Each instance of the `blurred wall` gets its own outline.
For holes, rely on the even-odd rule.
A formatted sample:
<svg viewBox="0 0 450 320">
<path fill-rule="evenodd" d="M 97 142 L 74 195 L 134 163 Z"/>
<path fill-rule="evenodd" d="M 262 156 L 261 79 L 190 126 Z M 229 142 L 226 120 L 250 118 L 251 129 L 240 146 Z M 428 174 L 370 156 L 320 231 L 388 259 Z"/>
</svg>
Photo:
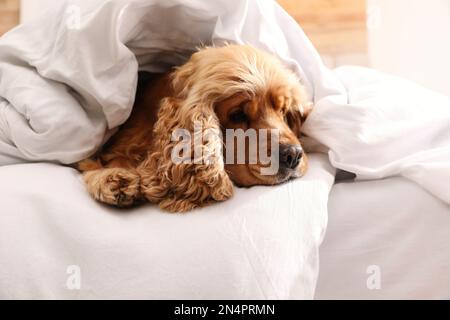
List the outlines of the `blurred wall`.
<svg viewBox="0 0 450 320">
<path fill-rule="evenodd" d="M 0 36 L 6 32 L 19 23 L 19 0 L 0 0 Z"/>
<path fill-rule="evenodd" d="M 392 73 L 417 82 L 429 88 L 450 96 L 450 0 L 367 0 L 369 39 L 369 54 L 372 67 L 387 72 Z"/>
<path fill-rule="evenodd" d="M 300 24 L 321 55 L 325 63 L 330 67 L 334 67 L 346 64 L 354 64 L 368 66 L 369 64 L 367 45 L 366 6 L 366 0 L 277 0 L 282 7 Z"/>
<path fill-rule="evenodd" d="M 21 22 L 26 21 L 28 21 L 44 10 L 49 7 L 57 1 L 61 1 L 59 0 L 20 0 L 21 4 L 20 20 Z"/>
</svg>

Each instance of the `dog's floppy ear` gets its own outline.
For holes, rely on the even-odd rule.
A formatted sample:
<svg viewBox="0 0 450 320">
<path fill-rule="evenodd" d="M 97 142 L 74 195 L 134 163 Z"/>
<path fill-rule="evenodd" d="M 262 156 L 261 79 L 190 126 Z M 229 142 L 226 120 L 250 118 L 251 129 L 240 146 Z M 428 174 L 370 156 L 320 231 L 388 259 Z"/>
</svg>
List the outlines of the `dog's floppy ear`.
<svg viewBox="0 0 450 320">
<path fill-rule="evenodd" d="M 304 102 L 293 106 L 289 110 L 286 115 L 286 120 L 289 126 L 294 133 L 295 133 L 297 137 L 301 137 L 301 128 L 306 119 L 311 112 L 313 108 L 313 103 Z"/>
<path fill-rule="evenodd" d="M 233 195 L 233 185 L 224 168 L 223 156 L 221 152 L 222 144 L 221 133 L 219 122 L 214 112 L 212 103 L 208 104 L 207 100 L 195 93 L 189 94 L 191 84 L 187 75 L 190 66 L 188 62 L 182 69 L 175 72 L 173 80 L 175 97 L 164 99 L 161 103 L 157 122 L 154 127 L 153 138 L 155 143 L 152 149 L 153 153 L 146 159 L 138 169 L 141 175 L 141 191 L 150 202 L 158 203 L 162 209 L 173 212 L 184 212 L 207 204 L 216 201 L 225 201 Z M 184 155 L 183 159 L 174 159 L 174 155 L 177 157 L 181 141 L 172 138 L 174 132 L 184 133 L 190 136 L 189 144 L 184 151 L 188 150 L 188 156 Z"/>
</svg>

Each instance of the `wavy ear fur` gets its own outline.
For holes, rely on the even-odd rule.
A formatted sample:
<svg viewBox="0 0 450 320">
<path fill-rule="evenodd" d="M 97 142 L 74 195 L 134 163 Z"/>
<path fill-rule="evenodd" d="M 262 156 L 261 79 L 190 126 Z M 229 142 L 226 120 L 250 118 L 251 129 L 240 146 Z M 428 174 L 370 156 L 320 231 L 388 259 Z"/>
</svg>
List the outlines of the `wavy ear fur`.
<svg viewBox="0 0 450 320">
<path fill-rule="evenodd" d="M 292 108 L 287 112 L 286 117 L 287 122 L 292 131 L 296 134 L 296 136 L 300 138 L 302 134 L 301 131 L 302 124 L 304 123 L 311 112 L 313 108 L 313 104 L 310 102 L 303 101 L 300 99 L 296 99 L 298 100 L 295 108 Z M 304 92 L 301 96 L 305 96 Z"/>
<path fill-rule="evenodd" d="M 214 112 L 213 105 L 207 103 L 208 99 L 201 97 L 199 92 L 191 92 L 192 83 L 189 83 L 189 74 L 193 65 L 188 63 L 174 73 L 173 82 L 175 97 L 164 99 L 161 103 L 157 122 L 154 127 L 153 138 L 154 143 L 151 154 L 140 166 L 138 170 L 141 176 L 141 190 L 143 194 L 150 202 L 157 203 L 162 209 L 173 212 L 185 212 L 195 208 L 204 206 L 215 201 L 225 201 L 233 195 L 233 185 L 228 175 L 225 171 L 222 153 L 218 154 L 217 150 L 221 150 L 222 142 L 220 136 L 220 124 Z M 172 141 L 172 132 L 177 129 L 183 129 L 189 131 L 191 136 L 191 157 L 192 161 L 179 163 L 172 161 L 172 152 L 179 141 Z M 196 127 L 201 129 L 203 134 L 217 133 L 216 138 L 202 139 L 197 139 L 194 131 Z M 196 147 L 202 150 L 196 154 L 204 155 L 200 162 L 193 161 Z M 208 155 L 217 155 L 208 161 L 204 157 Z"/>
</svg>

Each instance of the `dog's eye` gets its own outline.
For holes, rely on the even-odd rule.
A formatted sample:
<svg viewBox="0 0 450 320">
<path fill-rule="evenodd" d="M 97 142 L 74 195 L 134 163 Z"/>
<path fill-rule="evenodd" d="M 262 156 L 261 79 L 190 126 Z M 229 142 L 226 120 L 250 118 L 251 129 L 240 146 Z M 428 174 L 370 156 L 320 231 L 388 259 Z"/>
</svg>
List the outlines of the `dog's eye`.
<svg viewBox="0 0 450 320">
<path fill-rule="evenodd" d="M 248 118 L 244 111 L 240 110 L 235 110 L 237 111 L 232 112 L 229 116 L 230 121 L 234 123 L 240 123 L 247 122 L 248 120 Z"/>
</svg>

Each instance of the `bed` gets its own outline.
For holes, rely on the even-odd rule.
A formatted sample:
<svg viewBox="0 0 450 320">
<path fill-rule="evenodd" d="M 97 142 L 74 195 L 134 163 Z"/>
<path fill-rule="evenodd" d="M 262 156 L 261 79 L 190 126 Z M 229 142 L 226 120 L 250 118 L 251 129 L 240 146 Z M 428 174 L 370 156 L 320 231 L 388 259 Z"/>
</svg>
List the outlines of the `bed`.
<svg viewBox="0 0 450 320">
<path fill-rule="evenodd" d="M 124 212 L 101 205 L 92 200 L 85 190 L 79 174 L 73 169 L 53 164 L 27 164 L 0 168 L 2 203 L 0 221 L 0 299 L 312 299 L 450 299 L 450 245 L 448 239 L 450 228 L 450 207 L 415 184 L 401 177 L 372 181 L 345 181 L 333 185 L 335 171 L 324 155 L 312 155 L 309 174 L 302 180 L 274 188 L 239 189 L 233 199 L 228 202 L 185 215 L 164 214 L 154 206 L 147 205 L 130 212 Z M 372 288 L 368 283 L 375 265 L 380 273 L 380 288 Z M 74 267 L 79 268 L 80 287 L 71 288 L 70 281 Z"/>
<path fill-rule="evenodd" d="M 0 299 L 312 299 L 317 279 L 319 246 L 325 233 L 327 218 L 326 200 L 334 178 L 334 170 L 323 155 L 311 155 L 309 173 L 302 179 L 278 187 L 266 188 L 239 189 L 232 200 L 183 215 L 164 213 L 156 206 L 148 205 L 132 210 L 119 210 L 99 204 L 87 194 L 79 173 L 73 169 L 53 164 L 26 164 L 0 168 L 2 203 L 0 218 Z"/>
<path fill-rule="evenodd" d="M 365 68 L 348 67 L 332 70 L 325 67 L 315 49 L 296 22 L 273 1 L 246 0 L 233 3 L 227 0 L 211 2 L 172 0 L 92 0 L 59 1 L 46 15 L 18 27 L 0 39 L 0 215 L 0 298 L 69 299 L 130 298 L 190 299 L 429 298 L 448 298 L 450 187 L 450 99 L 409 82 Z M 199 44 L 223 45 L 227 42 L 253 45 L 277 56 L 297 75 L 316 105 L 302 128 L 312 152 L 307 176 L 278 187 L 241 189 L 232 200 L 185 215 L 168 215 L 149 205 L 125 212 L 99 205 L 89 197 L 78 172 L 66 166 L 90 156 L 125 122 L 132 109 L 138 71 L 162 72 L 184 62 Z M 336 168 L 356 174 L 357 182 L 333 184 Z M 80 13 L 79 26 L 67 23 L 67 14 Z"/>
<path fill-rule="evenodd" d="M 329 201 L 329 220 L 326 237 L 320 249 L 320 273 L 315 299 L 450 299 L 450 209 L 448 205 L 437 199 L 415 184 L 401 177 L 395 177 L 377 181 L 347 182 L 334 185 L 331 191 Z M 376 287 L 370 281 L 375 272 L 379 273 L 380 281 Z"/>
</svg>

